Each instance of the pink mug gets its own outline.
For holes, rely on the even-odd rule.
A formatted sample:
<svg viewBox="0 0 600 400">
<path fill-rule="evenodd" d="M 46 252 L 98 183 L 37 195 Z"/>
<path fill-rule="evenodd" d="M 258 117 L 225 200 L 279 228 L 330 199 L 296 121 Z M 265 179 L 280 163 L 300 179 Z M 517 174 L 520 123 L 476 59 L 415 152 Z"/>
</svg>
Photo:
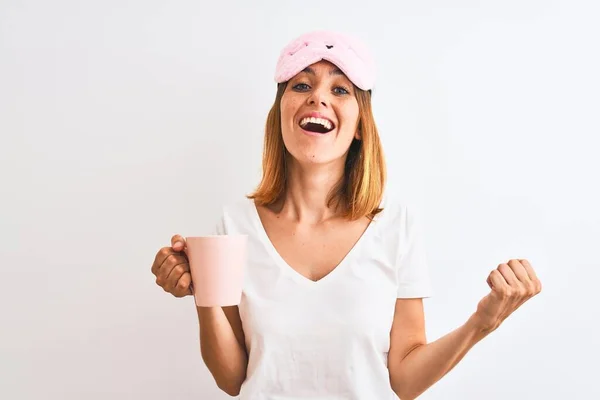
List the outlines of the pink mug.
<svg viewBox="0 0 600 400">
<path fill-rule="evenodd" d="M 210 235 L 206 236 L 186 237 L 186 252 L 189 262 L 196 305 L 205 307 L 238 305 L 241 300 L 247 252 L 247 235 Z"/>
</svg>

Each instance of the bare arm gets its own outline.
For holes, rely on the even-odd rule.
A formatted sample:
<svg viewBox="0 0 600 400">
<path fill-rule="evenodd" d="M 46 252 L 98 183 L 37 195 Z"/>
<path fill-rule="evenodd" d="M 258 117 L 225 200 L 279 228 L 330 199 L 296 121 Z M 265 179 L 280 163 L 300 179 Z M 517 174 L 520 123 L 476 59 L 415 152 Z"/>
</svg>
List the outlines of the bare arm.
<svg viewBox="0 0 600 400">
<path fill-rule="evenodd" d="M 237 395 L 246 376 L 247 362 L 247 354 L 243 329 L 237 305 L 230 307 L 196 307 L 199 322 L 201 355 L 204 361 L 220 389 L 233 396 Z M 185 239 L 180 235 L 174 235 L 171 239 L 172 246 L 161 248 L 156 256 L 151 269 L 156 278 L 156 283 L 169 293 L 177 297 L 184 297 L 192 294 L 190 269 L 189 262 L 184 250 Z"/>
<path fill-rule="evenodd" d="M 199 321 L 201 352 L 203 360 L 214 378 L 217 385 L 223 391 L 232 396 L 238 395 L 245 379 L 248 361 L 247 353 L 244 341 L 244 335 L 237 305 L 232 307 L 196 307 Z"/>
<path fill-rule="evenodd" d="M 389 357 L 390 380 L 393 389 L 402 400 L 414 399 L 447 374 L 466 354 L 475 344 L 487 335 L 480 331 L 472 318 L 460 327 L 437 340 L 426 344 L 422 303 L 422 299 L 397 299 L 395 318 L 392 330 L 392 340 Z"/>
<path fill-rule="evenodd" d="M 500 265 L 488 275 L 487 282 L 491 289 L 490 293 L 479 302 L 476 312 L 463 325 L 432 343 L 426 342 L 422 299 L 398 299 L 392 327 L 389 357 L 388 363 L 392 388 L 402 400 L 414 399 L 452 370 L 474 345 L 499 327 L 502 322 L 524 303 L 541 292 L 541 283 L 531 265 L 526 259 L 512 259 Z"/>
</svg>

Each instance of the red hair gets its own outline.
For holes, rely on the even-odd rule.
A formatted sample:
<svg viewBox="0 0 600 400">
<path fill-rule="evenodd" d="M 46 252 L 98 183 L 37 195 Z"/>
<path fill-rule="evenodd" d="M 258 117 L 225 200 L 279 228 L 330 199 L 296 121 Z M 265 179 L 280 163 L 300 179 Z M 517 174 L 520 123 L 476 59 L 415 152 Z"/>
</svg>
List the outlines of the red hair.
<svg viewBox="0 0 600 400">
<path fill-rule="evenodd" d="M 358 128 L 361 136 L 360 140 L 354 139 L 350 146 L 345 165 L 344 174 L 338 183 L 332 189 L 329 195 L 327 205 L 330 206 L 334 204 L 341 207 L 342 216 L 352 220 L 358 219 L 364 216 L 371 218 L 382 210 L 379 206 L 381 202 L 386 181 L 386 168 L 384 155 L 380 139 L 373 115 L 371 104 L 371 91 L 365 91 L 353 86 L 359 109 L 359 119 Z M 255 191 L 247 197 L 256 201 L 257 205 L 266 206 L 275 203 L 285 195 L 287 178 L 286 167 L 286 157 L 290 156 L 284 144 L 281 127 L 281 114 L 280 103 L 287 86 L 286 82 L 278 84 L 276 98 L 268 114 L 265 130 L 262 167 L 263 173 L 261 181 Z"/>
</svg>

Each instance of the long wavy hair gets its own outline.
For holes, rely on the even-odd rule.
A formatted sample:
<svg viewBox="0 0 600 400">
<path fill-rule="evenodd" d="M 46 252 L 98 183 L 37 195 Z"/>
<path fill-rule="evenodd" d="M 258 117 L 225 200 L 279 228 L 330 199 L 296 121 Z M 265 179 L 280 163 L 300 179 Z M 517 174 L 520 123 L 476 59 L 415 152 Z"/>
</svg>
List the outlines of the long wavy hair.
<svg viewBox="0 0 600 400">
<path fill-rule="evenodd" d="M 366 216 L 371 219 L 382 210 L 380 206 L 386 181 L 386 168 L 384 155 L 380 139 L 373 115 L 371 104 L 371 91 L 366 91 L 354 86 L 355 95 L 359 106 L 359 120 L 358 127 L 361 139 L 354 139 L 351 144 L 346 159 L 344 173 L 342 177 L 330 191 L 327 202 L 328 206 L 340 207 L 340 212 L 343 217 L 353 220 Z M 262 177 L 261 181 L 253 193 L 246 196 L 250 199 L 254 199 L 258 205 L 267 206 L 275 203 L 285 195 L 287 186 L 287 172 L 286 163 L 287 157 L 291 156 L 285 147 L 282 135 L 280 103 L 287 86 L 287 82 L 278 84 L 275 101 L 268 114 L 265 130 L 262 165 Z"/>
</svg>

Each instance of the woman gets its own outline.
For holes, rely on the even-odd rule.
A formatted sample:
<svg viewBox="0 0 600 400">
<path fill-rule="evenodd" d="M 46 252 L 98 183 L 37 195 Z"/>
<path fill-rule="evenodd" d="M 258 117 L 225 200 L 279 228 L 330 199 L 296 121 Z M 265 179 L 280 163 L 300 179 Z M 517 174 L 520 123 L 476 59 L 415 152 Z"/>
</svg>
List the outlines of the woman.
<svg viewBox="0 0 600 400">
<path fill-rule="evenodd" d="M 524 302 L 541 291 L 541 285 L 527 260 L 511 260 L 496 267 L 487 278 L 492 292 L 481 300 L 472 316 L 461 327 L 430 344 L 426 340 L 422 299 L 431 293 L 419 221 L 412 209 L 384 194 L 385 172 L 383 153 L 371 109 L 371 92 L 374 82 L 374 65 L 367 49 L 355 39 L 341 34 L 321 31 L 302 35 L 283 49 L 276 68 L 277 94 L 266 124 L 262 182 L 251 196 L 225 208 L 216 233 L 249 235 L 248 267 L 241 304 L 234 307 L 197 307 L 202 357 L 220 389 L 233 396 L 241 393 L 241 399 L 414 399 L 451 370 L 477 342 L 499 327 L 500 323 Z M 175 234 L 169 246 L 157 253 L 152 269 L 158 285 L 179 298 L 191 293 L 188 261 L 184 253 L 185 239 Z"/>
</svg>

